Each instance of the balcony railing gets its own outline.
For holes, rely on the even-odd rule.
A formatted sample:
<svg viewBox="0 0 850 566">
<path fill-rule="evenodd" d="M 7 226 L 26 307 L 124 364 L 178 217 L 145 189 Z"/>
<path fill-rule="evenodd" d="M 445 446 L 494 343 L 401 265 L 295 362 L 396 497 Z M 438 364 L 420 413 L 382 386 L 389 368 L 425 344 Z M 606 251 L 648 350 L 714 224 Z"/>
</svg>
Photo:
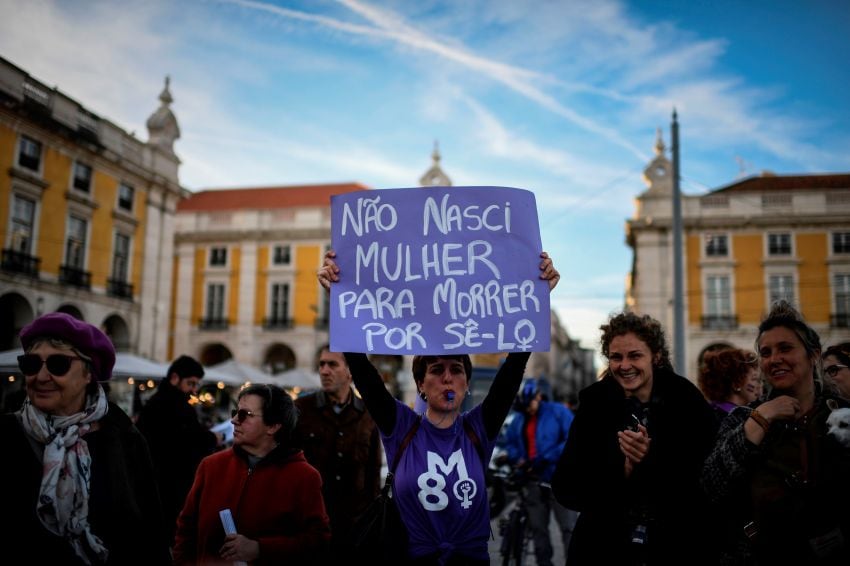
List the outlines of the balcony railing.
<svg viewBox="0 0 850 566">
<path fill-rule="evenodd" d="M 314 328 L 317 330 L 327 330 L 329 327 L 329 318 L 326 314 L 325 316 L 317 316 L 314 323 Z"/>
<path fill-rule="evenodd" d="M 5 271 L 22 274 L 34 278 L 38 278 L 41 259 L 22 252 L 16 251 L 12 249 L 2 249 L 2 258 L 0 266 Z"/>
<path fill-rule="evenodd" d="M 701 318 L 701 323 L 702 329 L 709 330 L 729 330 L 738 328 L 738 319 L 737 315 L 703 315 Z"/>
<path fill-rule="evenodd" d="M 59 278 L 60 283 L 77 287 L 88 289 L 90 289 L 91 281 L 91 273 L 69 265 L 60 265 Z"/>
<path fill-rule="evenodd" d="M 292 328 L 294 326 L 294 322 L 292 318 L 278 317 L 272 317 L 270 318 L 264 318 L 263 323 L 263 328 L 267 330 L 279 330 Z"/>
<path fill-rule="evenodd" d="M 112 279 L 107 279 L 107 293 L 112 296 L 132 300 L 133 298 L 133 285 L 124 281 Z"/>
<path fill-rule="evenodd" d="M 850 313 L 839 313 L 837 314 L 831 314 L 830 321 L 831 327 L 836 328 L 850 328 Z"/>
<path fill-rule="evenodd" d="M 229 321 L 225 318 L 210 317 L 200 319 L 199 324 L 199 329 L 204 330 L 227 330 L 229 326 Z"/>
</svg>

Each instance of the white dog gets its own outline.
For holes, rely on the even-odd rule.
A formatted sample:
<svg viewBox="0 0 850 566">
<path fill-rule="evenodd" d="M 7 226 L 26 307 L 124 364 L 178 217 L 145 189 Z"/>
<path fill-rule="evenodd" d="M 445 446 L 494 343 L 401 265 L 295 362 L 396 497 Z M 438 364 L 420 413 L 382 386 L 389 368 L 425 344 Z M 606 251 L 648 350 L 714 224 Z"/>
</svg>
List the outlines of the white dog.
<svg viewBox="0 0 850 566">
<path fill-rule="evenodd" d="M 850 448 L 850 408 L 838 408 L 832 410 L 827 420 L 828 430 L 828 434 L 833 436 L 839 443 L 845 447 Z"/>
</svg>

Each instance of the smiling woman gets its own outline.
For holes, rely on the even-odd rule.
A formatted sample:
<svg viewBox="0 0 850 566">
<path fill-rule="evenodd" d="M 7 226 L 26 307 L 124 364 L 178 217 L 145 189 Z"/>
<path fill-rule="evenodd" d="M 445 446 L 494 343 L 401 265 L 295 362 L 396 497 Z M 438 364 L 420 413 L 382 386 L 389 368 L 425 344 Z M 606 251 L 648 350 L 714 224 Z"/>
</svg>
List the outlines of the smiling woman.
<svg viewBox="0 0 850 566">
<path fill-rule="evenodd" d="M 656 319 L 631 313 L 612 316 L 602 327 L 602 353 L 609 361 L 604 378 L 581 391 L 579 405 L 567 442 L 552 480 L 553 493 L 562 505 L 580 512 L 567 554 L 569 564 L 713 564 L 705 522 L 707 503 L 699 488 L 698 479 L 702 463 L 711 447 L 716 426 L 712 411 L 694 385 L 687 378 L 674 374 L 662 327 Z"/>
<path fill-rule="evenodd" d="M 781 301 L 774 304 L 759 328 L 757 343 L 760 368 L 772 389 L 764 402 L 736 408 L 722 422 L 715 448 L 706 461 L 702 476 L 703 488 L 723 509 L 729 527 L 722 532 L 732 535 L 722 542 L 725 558 L 735 560 L 727 563 L 792 564 L 850 564 L 850 516 L 846 511 L 850 506 L 846 482 L 850 474 L 850 448 L 841 446 L 833 436 L 827 434 L 829 417 L 835 407 L 850 407 L 850 402 L 824 390 L 819 375 L 821 344 L 817 333 L 789 303 Z"/>
<path fill-rule="evenodd" d="M 26 399 L 20 411 L 0 417 L 0 435 L 4 440 L 4 461 L 8 463 L 0 467 L 0 485 L 17 486 L 5 493 L 0 526 L 5 541 L 30 540 L 30 544 L 4 544 L 0 556 L 3 563 L 122 564 L 169 564 L 170 558 L 152 464 L 146 443 L 127 415 L 116 405 L 109 402 L 98 380 L 109 380 L 116 357 L 112 343 L 98 328 L 60 312 L 41 316 L 21 331 L 20 337 L 25 353 L 17 358 L 26 382 Z M 138 545 L 138 532 L 150 533 L 144 545 Z"/>
</svg>

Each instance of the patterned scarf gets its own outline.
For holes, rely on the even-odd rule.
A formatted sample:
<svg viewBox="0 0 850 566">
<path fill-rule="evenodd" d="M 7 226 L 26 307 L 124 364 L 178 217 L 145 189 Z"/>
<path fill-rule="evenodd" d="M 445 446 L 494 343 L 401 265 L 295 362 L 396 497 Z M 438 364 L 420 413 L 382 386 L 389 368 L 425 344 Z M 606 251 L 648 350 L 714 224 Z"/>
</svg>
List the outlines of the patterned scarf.
<svg viewBox="0 0 850 566">
<path fill-rule="evenodd" d="M 88 507 L 91 469 L 91 459 L 87 443 L 83 438 L 93 423 L 105 416 L 108 410 L 107 396 L 99 386 L 97 394 L 88 396 L 87 405 L 83 411 L 69 416 L 48 415 L 36 408 L 26 399 L 19 413 L 22 424 L 27 434 L 44 446 L 43 461 L 43 473 L 36 510 L 41 523 L 51 532 L 67 539 L 77 555 L 87 564 L 92 564 L 91 552 L 99 563 L 106 563 L 108 551 L 98 537 L 91 532 L 88 520 Z"/>
</svg>

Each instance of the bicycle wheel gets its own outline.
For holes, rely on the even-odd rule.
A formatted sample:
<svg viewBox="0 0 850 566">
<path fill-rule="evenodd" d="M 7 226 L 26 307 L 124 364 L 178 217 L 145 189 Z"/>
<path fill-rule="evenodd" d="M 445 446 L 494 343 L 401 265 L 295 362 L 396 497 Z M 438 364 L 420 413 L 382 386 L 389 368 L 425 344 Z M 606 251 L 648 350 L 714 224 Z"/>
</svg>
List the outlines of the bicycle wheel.
<svg viewBox="0 0 850 566">
<path fill-rule="evenodd" d="M 501 566 L 509 566 L 512 564 L 521 565 L 523 549 L 522 550 L 524 534 L 523 515 L 520 509 L 516 508 L 510 512 L 508 520 L 502 533 L 502 540 L 500 549 L 500 553 L 502 557 Z"/>
</svg>

